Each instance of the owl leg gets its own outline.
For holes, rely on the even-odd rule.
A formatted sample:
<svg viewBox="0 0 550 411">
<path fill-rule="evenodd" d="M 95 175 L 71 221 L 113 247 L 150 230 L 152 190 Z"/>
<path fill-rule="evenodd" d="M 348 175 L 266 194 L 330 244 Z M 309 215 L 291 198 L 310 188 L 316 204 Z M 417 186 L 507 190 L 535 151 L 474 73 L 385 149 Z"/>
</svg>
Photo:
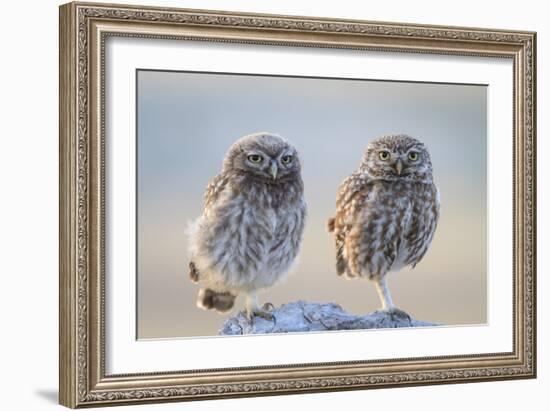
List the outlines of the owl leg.
<svg viewBox="0 0 550 411">
<path fill-rule="evenodd" d="M 257 292 L 255 291 L 249 291 L 246 295 L 245 311 L 247 316 L 251 322 L 254 316 L 258 316 L 263 318 L 267 320 L 273 320 L 274 316 L 269 311 L 268 305 L 267 303 L 261 308 L 258 301 Z"/>
<path fill-rule="evenodd" d="M 388 313 L 391 317 L 393 321 L 401 320 L 405 319 L 406 320 L 411 321 L 411 317 L 405 312 L 396 307 L 393 302 L 389 288 L 387 284 L 386 276 L 385 275 L 379 276 L 375 279 L 375 286 L 382 304 L 382 310 Z"/>
<path fill-rule="evenodd" d="M 394 306 L 393 302 L 389 288 L 387 284 L 386 277 L 385 275 L 379 275 L 375 280 L 375 286 L 380 299 L 382 303 L 382 309 L 386 311 L 391 310 Z"/>
</svg>

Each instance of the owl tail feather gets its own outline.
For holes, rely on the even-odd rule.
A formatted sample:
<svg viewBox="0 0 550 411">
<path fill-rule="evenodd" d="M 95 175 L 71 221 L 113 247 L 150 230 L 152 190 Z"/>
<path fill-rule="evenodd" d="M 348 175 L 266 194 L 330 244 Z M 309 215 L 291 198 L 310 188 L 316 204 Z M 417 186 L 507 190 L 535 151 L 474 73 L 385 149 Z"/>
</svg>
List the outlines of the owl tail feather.
<svg viewBox="0 0 550 411">
<path fill-rule="evenodd" d="M 236 296 L 231 294 L 227 292 L 222 293 L 214 291 L 210 289 L 200 289 L 198 295 L 197 302 L 197 306 L 202 309 L 209 310 L 213 309 L 219 312 L 223 313 L 229 311 L 233 307 L 235 302 Z"/>
</svg>

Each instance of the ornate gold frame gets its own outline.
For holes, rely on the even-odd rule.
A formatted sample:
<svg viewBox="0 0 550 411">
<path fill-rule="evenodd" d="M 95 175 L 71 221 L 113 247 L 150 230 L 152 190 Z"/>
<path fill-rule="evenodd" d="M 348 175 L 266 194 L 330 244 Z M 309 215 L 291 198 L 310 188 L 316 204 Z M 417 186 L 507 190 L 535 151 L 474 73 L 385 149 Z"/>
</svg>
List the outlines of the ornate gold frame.
<svg viewBox="0 0 550 411">
<path fill-rule="evenodd" d="M 216 398 L 449 383 L 536 377 L 535 284 L 536 257 L 535 138 L 535 67 L 536 35 L 532 32 L 523 32 L 299 17 L 82 3 L 70 3 L 60 7 L 60 403 L 69 407 L 95 406 L 158 401 L 211 399 Z M 103 298 L 104 288 L 104 210 L 103 87 L 104 41 L 109 36 L 122 36 L 280 45 L 500 57 L 514 60 L 514 118 L 514 348 L 512 352 L 480 355 L 243 368 L 129 375 L 105 375 Z"/>
</svg>

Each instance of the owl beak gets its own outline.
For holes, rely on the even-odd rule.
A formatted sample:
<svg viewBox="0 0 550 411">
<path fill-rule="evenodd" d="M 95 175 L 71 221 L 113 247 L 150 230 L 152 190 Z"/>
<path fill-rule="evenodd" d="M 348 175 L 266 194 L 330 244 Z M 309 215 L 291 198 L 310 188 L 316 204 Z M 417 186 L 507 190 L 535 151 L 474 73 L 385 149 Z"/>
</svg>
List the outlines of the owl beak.
<svg viewBox="0 0 550 411">
<path fill-rule="evenodd" d="M 403 168 L 403 164 L 401 160 L 402 159 L 398 159 L 396 163 L 395 168 L 397 172 L 398 175 L 401 175 Z"/>
<path fill-rule="evenodd" d="M 272 176 L 274 180 L 277 178 L 278 172 L 278 167 L 276 162 L 274 161 L 272 161 L 270 165 L 269 172 L 271 176 Z"/>
</svg>

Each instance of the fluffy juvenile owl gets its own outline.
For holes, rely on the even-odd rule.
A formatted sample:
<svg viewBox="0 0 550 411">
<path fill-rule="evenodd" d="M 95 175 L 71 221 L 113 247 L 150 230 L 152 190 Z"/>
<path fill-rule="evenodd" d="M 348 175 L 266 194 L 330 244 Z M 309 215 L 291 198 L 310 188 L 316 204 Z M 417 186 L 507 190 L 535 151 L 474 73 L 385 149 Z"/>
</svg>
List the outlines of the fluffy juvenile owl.
<svg viewBox="0 0 550 411">
<path fill-rule="evenodd" d="M 234 143 L 225 156 L 221 173 L 212 179 L 206 190 L 203 213 L 194 223 L 189 231 L 191 260 L 189 266 L 190 279 L 200 285 L 197 304 L 201 308 L 226 312 L 233 307 L 236 296 L 242 293 L 246 295 L 246 313 L 251 320 L 255 315 L 272 318 L 266 305 L 259 307 L 256 291 L 272 286 L 290 270 L 299 252 L 306 215 L 300 159 L 297 151 L 291 143 L 277 135 L 262 132 L 243 137 Z"/>
<path fill-rule="evenodd" d="M 395 272 L 406 266 L 415 266 L 425 255 L 435 233 L 439 214 L 440 203 L 438 190 L 433 181 L 431 160 L 427 148 L 417 139 L 402 134 L 382 136 L 368 144 L 358 169 L 343 181 L 337 195 L 335 217 L 328 220 L 328 230 L 334 233 L 336 246 L 336 269 L 339 276 L 344 274 L 349 278 L 366 278 L 373 280 L 382 303 L 382 309 L 395 313 L 404 314 L 394 306 L 386 281 L 387 272 Z"/>
</svg>

